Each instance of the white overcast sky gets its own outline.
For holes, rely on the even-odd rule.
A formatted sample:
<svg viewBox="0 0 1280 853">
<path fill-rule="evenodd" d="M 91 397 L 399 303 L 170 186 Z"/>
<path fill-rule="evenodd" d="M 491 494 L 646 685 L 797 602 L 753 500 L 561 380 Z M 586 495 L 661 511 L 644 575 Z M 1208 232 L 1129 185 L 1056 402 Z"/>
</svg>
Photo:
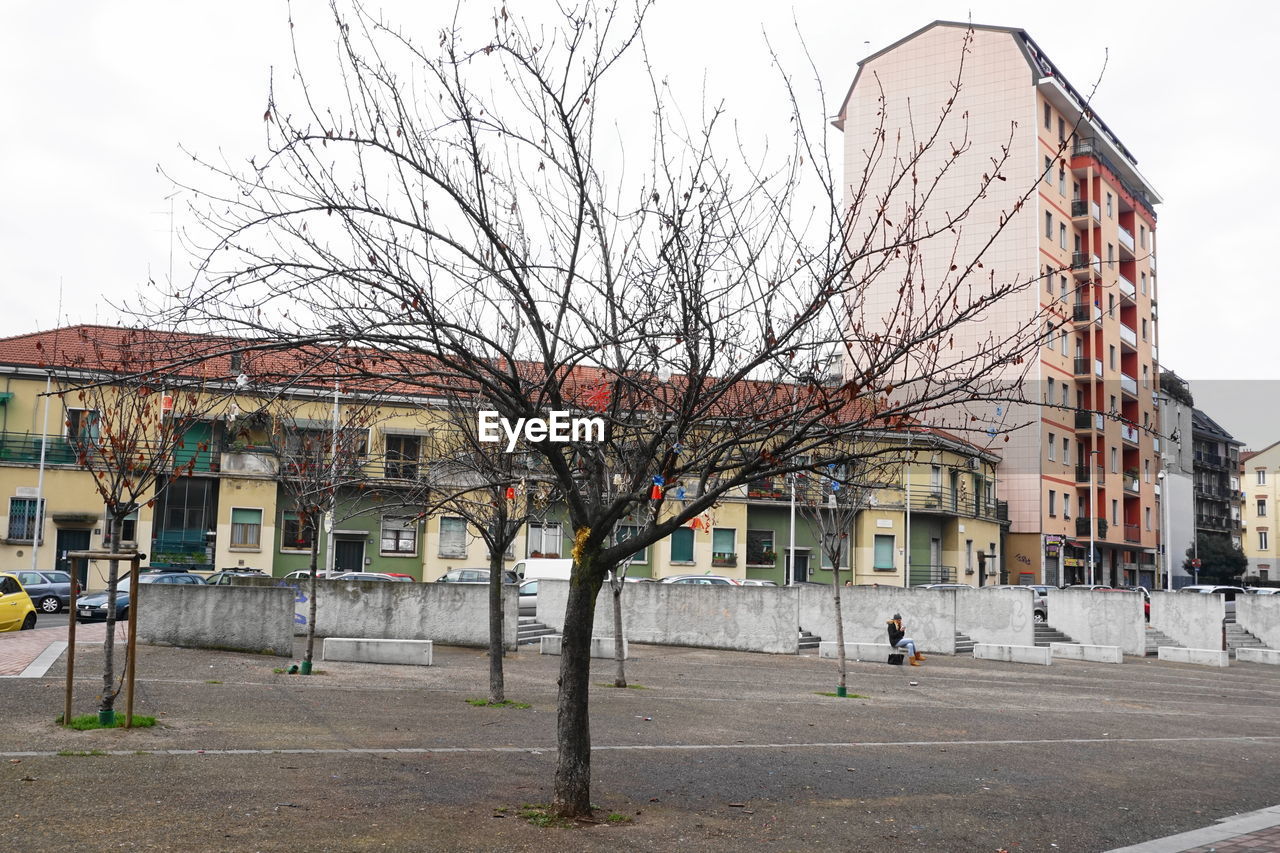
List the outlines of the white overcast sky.
<svg viewBox="0 0 1280 853">
<path fill-rule="evenodd" d="M 1069 5 L 1023 2 L 731 2 L 727 0 L 657 0 L 646 35 L 656 65 L 674 79 L 696 81 L 764 135 L 777 74 L 769 67 L 762 31 L 779 43 L 791 70 L 805 71 L 791 21 L 797 19 L 835 108 L 852 80 L 859 59 L 938 18 L 1025 28 L 1076 87 L 1085 90 L 1110 56 L 1095 109 L 1127 145 L 1166 201 L 1159 211 L 1160 361 L 1192 380 L 1280 379 L 1280 367 L 1270 354 L 1280 313 L 1273 271 L 1257 263 L 1280 234 L 1280 172 L 1274 160 L 1280 128 L 1272 92 L 1280 3 L 1179 4 L 1080 0 Z M 246 157 L 260 148 L 269 68 L 285 74 L 290 67 L 286 6 L 282 0 L 221 0 L 215 4 L 141 0 L 46 2 L 9 0 L 0 29 L 0 202 L 0 278 L 5 296 L 0 336 L 56 326 L 60 285 L 63 322 L 115 321 L 108 300 L 122 300 L 151 276 L 163 281 L 169 270 L 169 184 L 156 167 L 181 168 L 180 143 L 207 156 Z M 368 5 L 429 41 L 452 13 L 452 3 L 369 0 Z M 507 0 L 512 13 L 548 21 L 555 6 L 547 0 Z M 1228 401 L 1213 413 L 1238 432 L 1254 408 Z M 1280 437 L 1280 421 L 1270 416 L 1250 441 L 1257 446 Z M 190 276 L 189 260 L 177 250 L 174 277 Z M 495 2 L 464 0 L 467 7 L 494 8 Z"/>
</svg>

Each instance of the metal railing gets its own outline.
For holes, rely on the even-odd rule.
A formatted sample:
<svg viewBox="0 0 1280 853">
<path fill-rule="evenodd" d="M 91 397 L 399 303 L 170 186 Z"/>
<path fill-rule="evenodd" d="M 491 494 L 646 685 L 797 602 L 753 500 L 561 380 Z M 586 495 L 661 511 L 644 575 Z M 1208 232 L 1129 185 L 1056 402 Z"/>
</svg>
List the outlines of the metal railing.
<svg viewBox="0 0 1280 853">
<path fill-rule="evenodd" d="M 1075 477 L 1077 484 L 1089 484 L 1091 475 L 1090 472 L 1091 466 L 1087 465 L 1077 465 L 1075 469 Z M 1105 470 L 1100 464 L 1096 466 L 1092 466 L 1094 478 L 1092 482 L 1099 484 L 1105 481 Z"/>
<path fill-rule="evenodd" d="M 1128 195 L 1132 197 L 1138 204 L 1145 208 L 1153 218 L 1156 214 L 1154 208 L 1144 191 L 1134 188 L 1122 177 L 1120 172 L 1102 150 L 1094 137 L 1086 137 L 1078 139 L 1072 150 L 1073 156 L 1088 156 L 1093 158 L 1108 169 L 1116 180 Z"/>
<path fill-rule="evenodd" d="M 1136 348 L 1137 340 L 1137 333 L 1134 329 L 1121 322 L 1120 325 L 1120 337 L 1122 342 Z"/>
<path fill-rule="evenodd" d="M 1120 379 L 1120 385 L 1121 391 L 1129 394 L 1132 396 L 1138 396 L 1138 391 L 1137 380 L 1133 377 L 1122 373 Z"/>
<path fill-rule="evenodd" d="M 1139 443 L 1139 434 L 1137 428 L 1131 425 L 1126 424 L 1122 424 L 1121 429 L 1121 433 L 1123 440 L 1135 444 Z"/>
<path fill-rule="evenodd" d="M 1089 517 L 1077 517 L 1076 522 L 1076 533 L 1077 537 L 1088 537 L 1090 533 Z M 1105 517 L 1097 517 L 1096 538 L 1101 539 L 1106 539 L 1107 535 L 1108 523 Z"/>
<path fill-rule="evenodd" d="M 1071 267 L 1072 271 L 1086 271 L 1091 268 L 1096 274 L 1101 275 L 1101 260 L 1099 255 L 1082 252 L 1076 252 L 1072 254 Z"/>
<path fill-rule="evenodd" d="M 1075 428 L 1078 431 L 1087 431 L 1092 429 L 1101 430 L 1104 428 L 1104 415 L 1099 412 L 1092 412 L 1084 410 L 1077 410 L 1074 418 Z"/>
<path fill-rule="evenodd" d="M 1132 255 L 1135 251 L 1135 240 L 1132 232 L 1122 226 L 1118 226 L 1119 241 L 1120 245 L 1128 250 Z"/>
<path fill-rule="evenodd" d="M 1137 293 L 1135 285 L 1124 276 L 1120 274 L 1118 281 L 1119 290 L 1123 296 L 1131 300 L 1135 300 Z"/>
</svg>

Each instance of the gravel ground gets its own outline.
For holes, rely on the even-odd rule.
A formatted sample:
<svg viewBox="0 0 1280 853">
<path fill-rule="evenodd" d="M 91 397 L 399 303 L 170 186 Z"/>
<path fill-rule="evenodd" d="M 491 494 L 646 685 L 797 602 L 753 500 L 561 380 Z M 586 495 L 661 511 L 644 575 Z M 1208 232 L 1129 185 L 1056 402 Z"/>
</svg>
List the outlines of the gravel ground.
<svg viewBox="0 0 1280 853">
<path fill-rule="evenodd" d="M 596 689 L 592 696 L 594 797 L 601 823 L 565 828 L 536 827 L 515 814 L 523 805 L 549 802 L 554 764 L 555 659 L 524 650 L 507 658 L 508 697 L 532 704 L 528 710 L 475 708 L 463 700 L 485 695 L 488 661 L 480 651 L 437 647 L 433 668 L 322 662 L 311 678 L 277 673 L 287 659 L 150 646 L 141 649 L 136 711 L 160 719 L 155 729 L 72 732 L 52 724 L 63 705 L 63 662 L 41 679 L 13 679 L 0 684 L 0 752 L 9 829 L 3 847 L 15 850 L 756 850 L 1100 851 L 1206 825 L 1221 817 L 1272 805 L 1280 788 L 1280 736 L 1273 731 L 1280 684 L 1275 668 L 1240 663 L 1223 670 L 1129 659 L 1122 666 L 1061 662 L 1046 668 L 933 656 L 920 669 L 851 662 L 849 688 L 866 699 L 835 699 L 816 694 L 834 689 L 834 664 L 813 658 L 633 646 L 627 676 L 646 690 Z M 77 658 L 76 713 L 92 712 L 101 652 L 82 647 Z M 610 679 L 613 663 L 600 661 L 597 681 Z"/>
</svg>

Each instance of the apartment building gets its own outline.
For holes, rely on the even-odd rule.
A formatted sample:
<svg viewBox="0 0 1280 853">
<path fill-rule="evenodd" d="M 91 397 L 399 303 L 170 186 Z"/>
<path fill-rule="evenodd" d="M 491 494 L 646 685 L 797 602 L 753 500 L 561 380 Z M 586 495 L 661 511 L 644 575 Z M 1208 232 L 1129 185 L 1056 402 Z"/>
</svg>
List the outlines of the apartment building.
<svg viewBox="0 0 1280 853">
<path fill-rule="evenodd" d="M 1196 511 L 1193 413 L 1194 401 L 1186 381 L 1171 370 L 1161 370 L 1159 399 L 1159 420 L 1160 433 L 1154 440 L 1156 451 L 1160 454 L 1162 473 L 1157 489 L 1158 506 L 1163 551 L 1160 562 L 1161 571 L 1171 575 L 1170 587 L 1176 589 L 1194 582 L 1194 575 L 1184 567 L 1185 554 L 1194 546 L 1196 535 Z"/>
<path fill-rule="evenodd" d="M 1159 537 L 1157 424 L 1158 360 L 1156 234 L 1158 194 L 1138 169 L 1134 155 L 1027 33 L 1022 29 L 936 21 L 863 60 L 835 123 L 844 132 L 846 186 L 864 185 L 877 204 L 854 207 L 864 217 L 879 207 L 899 211 L 913 203 L 914 179 L 891 188 L 894 147 L 868 168 L 865 153 L 874 138 L 918 140 L 933 132 L 935 118 L 950 110 L 940 126 L 940 143 L 922 153 L 911 172 L 927 185 L 941 175 L 924 215 L 937 218 L 966 205 L 998 161 L 1002 180 L 991 182 L 960 228 L 897 268 L 909 279 L 908 290 L 935 287 L 986 244 L 984 267 L 1004 281 L 1032 282 L 957 330 L 953 350 L 956 360 L 974 354 L 988 337 L 1013 338 L 1034 327 L 1042 342 L 1033 364 L 1010 366 L 1008 375 L 1030 384 L 1023 397 L 1036 405 L 1004 411 L 1005 422 L 1035 423 L 1035 429 L 1017 429 L 1001 447 L 1000 498 L 1008 502 L 1010 523 L 1005 555 L 1044 583 L 1089 582 L 1155 586 Z M 904 277 L 883 274 L 872 284 L 862 309 L 869 318 L 895 310 Z"/>
<path fill-rule="evenodd" d="M 467 519 L 446 509 L 429 512 L 421 501 L 424 489 L 440 485 L 433 436 L 455 424 L 444 421 L 430 399 L 403 393 L 367 401 L 369 389 L 296 386 L 266 409 L 252 390 L 254 366 L 225 355 L 211 365 L 211 376 L 231 377 L 198 416 L 187 419 L 167 469 L 175 477 L 159 497 L 140 506 L 118 533 L 121 546 L 148 554 L 144 566 L 199 571 L 245 567 L 280 575 L 308 567 L 315 544 L 321 566 L 346 571 L 395 572 L 431 582 L 453 568 L 488 566 L 488 546 Z M 834 575 L 823 536 L 840 537 L 842 578 L 888 585 L 958 582 L 976 586 L 1009 578 L 1000 552 L 1006 512 L 996 497 L 998 455 L 940 431 L 918 428 L 908 432 L 878 432 L 866 440 L 882 452 L 864 487 L 842 493 L 859 502 L 847 530 L 834 530 L 817 517 L 833 513 L 830 492 L 822 493 L 822 474 L 759 481 L 740 489 L 694 522 L 634 557 L 629 575 L 643 577 L 709 573 L 774 581 L 832 582 Z M 104 502 L 80 456 L 92 451 L 103 416 L 75 400 L 52 399 L 47 420 L 42 397 L 50 371 L 61 372 L 58 341 L 116 340 L 122 329 L 80 326 L 0 340 L 0 558 L 5 566 L 70 569 L 67 551 L 109 548 L 113 536 Z M 509 569 L 526 557 L 569 557 L 574 536 L 561 506 L 541 501 L 503 559 Z M 330 522 L 317 529 L 298 512 L 298 482 L 307 476 L 306 446 L 317 451 L 311 461 L 331 470 L 338 487 Z M 110 366 L 89 361 L 94 348 L 81 346 L 75 357 L 76 370 L 93 371 Z M 96 564 L 80 580 L 92 590 L 105 584 Z M 798 506 L 792 534 L 792 493 Z M 244 370 L 246 390 L 234 378 Z"/>
<path fill-rule="evenodd" d="M 1280 493 L 1280 442 L 1276 442 L 1259 451 L 1248 451 L 1240 454 L 1240 480 L 1242 497 L 1243 519 L 1242 546 L 1248 560 L 1246 577 L 1259 581 L 1280 581 L 1280 547 L 1276 540 L 1277 529 L 1274 520 Z"/>
<path fill-rule="evenodd" d="M 1199 536 L 1225 539 L 1235 548 L 1241 548 L 1241 502 L 1243 498 L 1240 480 L 1240 449 L 1244 444 L 1233 438 L 1230 433 L 1199 408 L 1193 411 L 1193 443 L 1196 528 Z"/>
</svg>

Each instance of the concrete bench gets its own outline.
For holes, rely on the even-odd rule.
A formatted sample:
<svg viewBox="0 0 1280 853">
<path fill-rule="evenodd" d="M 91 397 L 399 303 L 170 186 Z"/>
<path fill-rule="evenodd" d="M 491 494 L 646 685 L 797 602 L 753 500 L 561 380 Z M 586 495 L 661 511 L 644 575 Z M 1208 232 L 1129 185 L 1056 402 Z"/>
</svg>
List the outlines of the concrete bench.
<svg viewBox="0 0 1280 853">
<path fill-rule="evenodd" d="M 1123 663 L 1123 654 L 1120 647 L 1065 643 L 1050 643 L 1049 648 L 1053 658 L 1117 664 Z"/>
<path fill-rule="evenodd" d="M 614 637 L 592 637 L 590 647 L 590 657 L 611 660 L 615 659 L 615 652 Z M 559 635 L 549 635 L 540 637 L 540 654 L 549 655 L 558 655 L 562 654 L 563 637 Z M 624 637 L 622 647 L 622 656 L 624 660 L 629 658 L 628 644 Z"/>
<path fill-rule="evenodd" d="M 428 640 L 373 639 L 357 638 L 324 638 L 322 649 L 322 659 L 329 661 L 348 661 L 353 662 L 431 666 L 433 657 L 433 642 Z"/>
<path fill-rule="evenodd" d="M 975 659 L 993 660 L 1040 665 L 1051 665 L 1051 648 L 1043 647 L 1002 644 L 988 644 L 978 643 L 973 646 L 973 655 Z"/>
<path fill-rule="evenodd" d="M 1229 653 L 1224 650 L 1194 649 L 1160 646 L 1158 650 L 1158 660 L 1172 662 L 1189 663 L 1208 666 L 1225 667 L 1229 666 Z"/>
<path fill-rule="evenodd" d="M 894 653 L 895 649 L 886 643 L 872 643 L 846 642 L 844 645 L 846 658 L 862 661 L 886 662 L 888 655 Z M 837 643 L 833 641 L 821 641 L 819 645 L 819 658 L 835 659 L 837 655 Z M 906 654 L 906 649 L 897 649 L 896 652 Z"/>
<path fill-rule="evenodd" d="M 1236 650 L 1236 660 L 1240 662 L 1251 662 L 1276 665 L 1280 665 L 1280 650 L 1261 648 L 1240 648 Z"/>
</svg>

